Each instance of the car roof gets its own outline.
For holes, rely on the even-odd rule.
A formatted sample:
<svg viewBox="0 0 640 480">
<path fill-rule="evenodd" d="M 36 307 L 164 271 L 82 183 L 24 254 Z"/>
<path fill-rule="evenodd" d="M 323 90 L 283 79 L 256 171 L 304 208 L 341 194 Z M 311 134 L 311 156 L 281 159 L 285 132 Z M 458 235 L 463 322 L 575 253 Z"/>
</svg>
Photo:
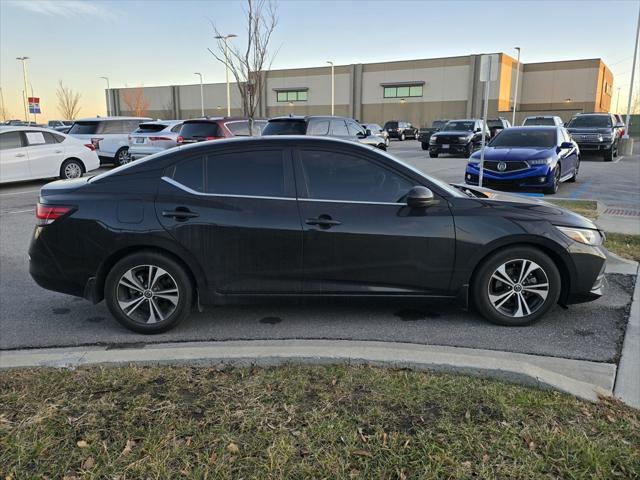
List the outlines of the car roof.
<svg viewBox="0 0 640 480">
<path fill-rule="evenodd" d="M 2 125 L 0 128 L 0 133 L 11 131 L 41 131 L 45 132 L 56 133 L 63 135 L 65 134 L 47 127 L 27 126 L 22 126 Z"/>
<path fill-rule="evenodd" d="M 90 117 L 79 119 L 74 120 L 74 122 L 100 121 L 105 121 L 126 120 L 139 120 L 147 122 L 148 121 L 152 121 L 153 119 L 149 117 L 141 117 L 119 116 L 106 116 L 102 117 Z"/>
<path fill-rule="evenodd" d="M 309 115 L 305 116 L 299 115 L 290 115 L 284 116 L 274 117 L 268 120 L 277 122 L 290 120 L 297 121 L 307 121 L 313 119 L 345 119 L 354 120 L 349 117 L 340 116 L 324 115 Z"/>
<path fill-rule="evenodd" d="M 548 130 L 556 130 L 564 127 L 557 125 L 530 125 L 526 126 L 522 125 L 524 126 L 517 126 L 511 127 L 505 130 L 525 130 L 529 131 L 533 129 Z"/>
<path fill-rule="evenodd" d="M 149 121 L 141 122 L 141 125 L 150 125 L 157 124 L 166 125 L 168 126 L 174 124 L 181 123 L 184 121 L 182 120 L 156 120 L 152 121 Z"/>
</svg>

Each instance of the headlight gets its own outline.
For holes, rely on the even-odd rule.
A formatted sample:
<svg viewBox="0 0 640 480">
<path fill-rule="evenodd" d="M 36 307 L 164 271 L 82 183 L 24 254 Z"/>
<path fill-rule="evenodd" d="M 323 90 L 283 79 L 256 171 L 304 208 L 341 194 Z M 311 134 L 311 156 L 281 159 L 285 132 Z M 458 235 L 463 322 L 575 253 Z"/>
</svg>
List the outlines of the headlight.
<svg viewBox="0 0 640 480">
<path fill-rule="evenodd" d="M 468 136 L 459 136 L 458 139 L 460 141 L 466 141 L 470 139 L 472 137 Z"/>
<path fill-rule="evenodd" d="M 436 144 L 436 139 L 433 135 L 432 137 L 430 137 L 429 143 L 433 145 L 434 144 Z"/>
<path fill-rule="evenodd" d="M 551 163 L 553 160 L 553 158 L 549 157 L 551 158 L 541 159 L 527 160 L 527 161 L 530 166 L 537 165 L 545 165 Z"/>
<path fill-rule="evenodd" d="M 562 232 L 566 236 L 577 242 L 593 246 L 597 246 L 603 244 L 603 238 L 598 230 L 577 228 L 570 227 L 556 226 L 556 228 Z"/>
</svg>

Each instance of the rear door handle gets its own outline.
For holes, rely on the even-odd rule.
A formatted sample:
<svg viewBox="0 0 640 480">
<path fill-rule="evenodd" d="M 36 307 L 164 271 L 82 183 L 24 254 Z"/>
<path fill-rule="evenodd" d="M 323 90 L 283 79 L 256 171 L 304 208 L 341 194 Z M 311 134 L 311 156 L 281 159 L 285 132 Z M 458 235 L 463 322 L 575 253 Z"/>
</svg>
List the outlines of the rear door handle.
<svg viewBox="0 0 640 480">
<path fill-rule="evenodd" d="M 179 221 L 184 221 L 190 218 L 195 218 L 200 216 L 197 212 L 193 212 L 188 209 L 184 207 L 178 207 L 172 211 L 163 211 L 162 214 L 163 217 L 174 218 Z"/>
<path fill-rule="evenodd" d="M 308 225 L 313 225 L 318 226 L 322 228 L 331 228 L 332 226 L 336 226 L 341 224 L 341 222 L 337 220 L 332 219 L 330 215 L 320 215 L 319 217 L 306 219 L 305 223 Z"/>
</svg>

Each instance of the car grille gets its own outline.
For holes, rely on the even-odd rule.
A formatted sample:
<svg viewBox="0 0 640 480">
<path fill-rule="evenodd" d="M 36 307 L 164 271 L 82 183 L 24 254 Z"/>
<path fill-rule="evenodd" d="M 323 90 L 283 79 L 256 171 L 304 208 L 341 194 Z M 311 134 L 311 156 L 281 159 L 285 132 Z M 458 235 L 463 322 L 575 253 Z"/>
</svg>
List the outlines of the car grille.
<svg viewBox="0 0 640 480">
<path fill-rule="evenodd" d="M 524 161 L 507 161 L 503 162 L 495 161 L 485 161 L 483 165 L 485 169 L 498 173 L 502 173 L 511 172 L 528 169 L 529 165 Z M 500 169 L 499 166 L 500 164 L 504 164 L 504 169 Z"/>
<path fill-rule="evenodd" d="M 458 137 L 459 136 L 436 136 L 436 144 L 449 144 L 466 143 L 463 141 L 461 142 Z"/>
<path fill-rule="evenodd" d="M 597 134 L 592 134 L 586 133 L 588 134 L 572 134 L 573 139 L 576 141 L 593 142 L 597 142 L 601 141 L 601 135 Z"/>
</svg>

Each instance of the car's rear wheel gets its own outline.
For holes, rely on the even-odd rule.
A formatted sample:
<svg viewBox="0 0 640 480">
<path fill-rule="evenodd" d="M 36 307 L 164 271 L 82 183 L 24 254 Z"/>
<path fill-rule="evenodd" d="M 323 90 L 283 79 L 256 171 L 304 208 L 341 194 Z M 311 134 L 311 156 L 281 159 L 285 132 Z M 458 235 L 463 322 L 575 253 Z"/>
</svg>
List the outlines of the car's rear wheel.
<svg viewBox="0 0 640 480">
<path fill-rule="evenodd" d="M 67 159 L 62 163 L 60 170 L 60 179 L 73 179 L 82 177 L 84 172 L 84 168 L 83 163 L 76 159 Z"/>
<path fill-rule="evenodd" d="M 129 329 L 141 333 L 152 334 L 166 331 L 174 327 L 190 314 L 193 296 L 193 288 L 188 274 L 180 264 L 168 256 L 155 252 L 142 252 L 130 255 L 117 262 L 107 276 L 105 283 L 105 297 L 108 308 L 117 321 Z"/>
<path fill-rule="evenodd" d="M 544 253 L 533 247 L 521 246 L 499 251 L 485 261 L 474 276 L 472 287 L 473 302 L 480 314 L 492 323 L 509 326 L 520 326 L 530 324 L 538 320 L 557 303 L 561 290 L 561 276 L 554 262 Z"/>
<path fill-rule="evenodd" d="M 544 188 L 544 193 L 549 194 L 556 194 L 558 190 L 560 181 L 560 165 L 556 166 L 553 172 L 552 184 L 548 187 Z"/>
<path fill-rule="evenodd" d="M 114 158 L 114 162 L 116 166 L 121 166 L 127 164 L 131 162 L 131 156 L 128 150 L 128 147 L 123 147 L 117 151 L 115 156 Z"/>
</svg>

